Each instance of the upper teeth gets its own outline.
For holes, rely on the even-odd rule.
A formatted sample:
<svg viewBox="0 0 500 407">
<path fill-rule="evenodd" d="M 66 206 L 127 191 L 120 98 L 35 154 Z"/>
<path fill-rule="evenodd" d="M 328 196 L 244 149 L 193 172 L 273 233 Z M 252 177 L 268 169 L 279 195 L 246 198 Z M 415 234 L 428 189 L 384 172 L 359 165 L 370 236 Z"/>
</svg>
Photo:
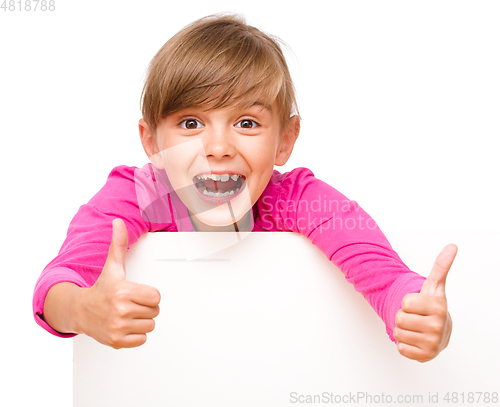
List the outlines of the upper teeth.
<svg viewBox="0 0 500 407">
<path fill-rule="evenodd" d="M 201 174 L 196 176 L 199 179 L 203 179 L 203 180 L 207 179 L 211 179 L 215 181 L 220 181 L 225 182 L 229 180 L 230 177 L 233 181 L 237 181 L 238 177 L 241 177 L 241 175 L 237 175 L 221 174 Z"/>
</svg>

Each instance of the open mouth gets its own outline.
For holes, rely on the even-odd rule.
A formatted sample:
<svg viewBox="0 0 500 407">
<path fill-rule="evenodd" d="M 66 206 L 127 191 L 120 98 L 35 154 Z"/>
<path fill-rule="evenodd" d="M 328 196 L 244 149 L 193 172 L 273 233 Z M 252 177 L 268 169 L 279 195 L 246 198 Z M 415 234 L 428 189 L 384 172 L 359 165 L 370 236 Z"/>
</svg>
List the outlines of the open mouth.
<svg viewBox="0 0 500 407">
<path fill-rule="evenodd" d="M 238 174 L 200 174 L 193 177 L 193 182 L 200 193 L 207 197 L 217 198 L 215 199 L 225 198 L 228 200 L 232 199 L 239 194 L 239 192 L 245 187 L 245 176 Z"/>
</svg>

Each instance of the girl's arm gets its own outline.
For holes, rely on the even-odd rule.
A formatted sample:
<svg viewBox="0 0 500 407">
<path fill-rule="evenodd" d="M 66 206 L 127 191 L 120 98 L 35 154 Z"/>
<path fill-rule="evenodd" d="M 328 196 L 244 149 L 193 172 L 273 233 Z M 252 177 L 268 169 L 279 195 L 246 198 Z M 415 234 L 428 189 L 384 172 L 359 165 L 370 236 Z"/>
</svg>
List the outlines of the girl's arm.
<svg viewBox="0 0 500 407">
<path fill-rule="evenodd" d="M 34 316 L 37 323 L 52 334 L 63 337 L 70 337 L 84 330 L 80 323 L 84 311 L 89 311 L 88 300 L 93 290 L 89 290 L 97 282 L 106 263 L 113 233 L 113 219 L 120 217 L 125 225 L 124 230 L 131 245 L 145 232 L 172 228 L 172 224 L 151 224 L 138 207 L 137 189 L 138 179 L 142 178 L 144 185 L 151 181 L 148 177 L 148 165 L 141 169 L 133 167 L 120 166 L 113 169 L 104 186 L 86 205 L 82 205 L 70 224 L 67 236 L 57 257 L 44 269 L 35 286 L 33 301 Z"/>
<path fill-rule="evenodd" d="M 155 325 L 153 318 L 157 316 L 159 312 L 160 293 L 153 287 L 126 281 L 124 268 L 128 237 L 124 222 L 117 218 L 113 223 L 113 236 L 105 266 L 95 284 L 90 288 L 82 288 L 72 283 L 58 283 L 49 290 L 44 303 L 44 317 L 46 322 L 57 331 L 67 333 L 83 333 L 106 345 L 116 348 L 141 346 L 147 339 L 146 333 L 152 332 Z"/>
<path fill-rule="evenodd" d="M 75 308 L 81 297 L 81 291 L 85 289 L 73 283 L 67 282 L 62 282 L 51 287 L 46 296 L 43 308 L 43 315 L 45 322 L 51 326 L 55 330 L 61 333 L 77 333 L 79 330 L 75 327 L 76 317 Z"/>
<path fill-rule="evenodd" d="M 301 167 L 284 174 L 275 171 L 269 184 L 258 203 L 259 220 L 267 230 L 293 231 L 305 235 L 344 273 L 347 281 L 354 285 L 355 289 L 362 294 L 385 323 L 387 332 L 392 341 L 397 342 L 393 335 L 396 313 L 401 307 L 403 298 L 410 293 L 419 293 L 426 278 L 410 270 L 398 256 L 374 220 L 354 201 L 350 200 L 328 184 L 316 178 L 310 169 Z"/>
</svg>

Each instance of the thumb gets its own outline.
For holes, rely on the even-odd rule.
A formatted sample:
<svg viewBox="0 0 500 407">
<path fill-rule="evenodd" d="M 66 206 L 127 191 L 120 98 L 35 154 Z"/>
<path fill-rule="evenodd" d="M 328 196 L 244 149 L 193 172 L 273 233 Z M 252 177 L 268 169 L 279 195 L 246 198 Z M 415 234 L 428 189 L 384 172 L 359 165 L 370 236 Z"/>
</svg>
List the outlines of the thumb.
<svg viewBox="0 0 500 407">
<path fill-rule="evenodd" d="M 120 277 L 125 279 L 125 259 L 127 251 L 128 239 L 128 233 L 125 224 L 122 219 L 117 218 L 112 221 L 112 238 L 104 270 L 112 269 L 120 272 Z"/>
<path fill-rule="evenodd" d="M 436 259 L 431 271 L 428 277 L 424 283 L 420 292 L 422 294 L 445 297 L 445 286 L 447 275 L 450 269 L 458 250 L 457 246 L 453 244 L 449 244 L 442 250 Z"/>
</svg>

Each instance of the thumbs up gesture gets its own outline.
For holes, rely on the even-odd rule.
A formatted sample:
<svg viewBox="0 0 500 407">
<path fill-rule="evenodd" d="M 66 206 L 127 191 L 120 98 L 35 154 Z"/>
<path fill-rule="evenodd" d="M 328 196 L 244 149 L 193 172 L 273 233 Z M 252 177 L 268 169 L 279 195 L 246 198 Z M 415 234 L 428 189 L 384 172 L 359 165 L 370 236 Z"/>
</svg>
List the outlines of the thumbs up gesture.
<svg viewBox="0 0 500 407">
<path fill-rule="evenodd" d="M 429 275 L 422 287 L 420 293 L 408 294 L 403 298 L 402 307 L 396 314 L 396 326 L 393 332 L 400 354 L 408 358 L 422 362 L 426 362 L 436 357 L 448 344 L 452 329 L 452 321 L 448 310 L 445 289 L 446 278 L 458 250 L 457 246 L 449 244 L 439 254 Z"/>
<path fill-rule="evenodd" d="M 92 337 L 99 342 L 117 349 L 122 348 L 136 347 L 145 343 L 147 338 L 146 333 L 153 331 L 155 324 L 154 319 L 159 313 L 160 292 L 153 287 L 128 281 L 125 278 L 125 258 L 127 250 L 128 236 L 125 224 L 121 219 L 114 219 L 112 239 L 106 262 L 100 276 L 92 287 L 85 291 L 81 302 L 78 331 Z"/>
</svg>

